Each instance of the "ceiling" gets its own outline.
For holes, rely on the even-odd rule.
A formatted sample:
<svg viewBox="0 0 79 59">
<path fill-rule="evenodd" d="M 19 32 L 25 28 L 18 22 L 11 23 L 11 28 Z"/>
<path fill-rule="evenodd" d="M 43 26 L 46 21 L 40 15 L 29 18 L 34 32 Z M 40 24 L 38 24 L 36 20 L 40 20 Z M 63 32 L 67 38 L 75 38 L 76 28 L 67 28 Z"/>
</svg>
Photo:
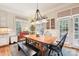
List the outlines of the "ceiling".
<svg viewBox="0 0 79 59">
<path fill-rule="evenodd" d="M 0 3 L 0 9 L 2 9 L 15 14 L 21 16 L 25 17 L 29 17 L 35 14 L 36 8 L 37 8 L 37 4 L 35 3 Z M 69 5 L 66 3 L 40 3 L 39 2 L 38 7 L 40 10 L 41 14 L 46 13 L 46 11 L 47 11 L 51 9 L 53 9 L 53 10 L 60 7 L 64 5 Z"/>
</svg>

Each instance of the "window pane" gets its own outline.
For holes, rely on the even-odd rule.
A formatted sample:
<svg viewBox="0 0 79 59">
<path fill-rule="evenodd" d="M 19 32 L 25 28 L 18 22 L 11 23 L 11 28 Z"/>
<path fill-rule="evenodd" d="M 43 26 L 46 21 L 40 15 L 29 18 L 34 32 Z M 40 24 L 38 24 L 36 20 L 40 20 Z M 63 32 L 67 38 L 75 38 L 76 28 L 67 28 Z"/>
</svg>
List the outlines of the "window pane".
<svg viewBox="0 0 79 59">
<path fill-rule="evenodd" d="M 63 19 L 59 19 L 61 20 L 60 23 L 60 39 L 64 34 L 64 33 L 68 32 L 68 18 L 61 18 Z"/>
<path fill-rule="evenodd" d="M 75 21 L 74 25 L 75 35 L 75 39 L 79 39 L 79 18 L 77 17 L 75 17 L 74 20 Z"/>
</svg>

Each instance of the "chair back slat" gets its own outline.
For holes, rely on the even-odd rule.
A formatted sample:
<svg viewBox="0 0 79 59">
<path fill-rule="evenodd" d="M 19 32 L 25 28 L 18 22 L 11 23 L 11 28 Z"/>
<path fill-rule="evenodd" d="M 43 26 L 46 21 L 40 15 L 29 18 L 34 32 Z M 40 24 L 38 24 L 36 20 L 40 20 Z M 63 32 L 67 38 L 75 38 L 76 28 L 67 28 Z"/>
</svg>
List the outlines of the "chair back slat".
<svg viewBox="0 0 79 59">
<path fill-rule="evenodd" d="M 56 45 L 60 48 L 62 48 L 66 39 L 68 33 L 66 33 L 62 38 L 61 41 Z"/>
</svg>

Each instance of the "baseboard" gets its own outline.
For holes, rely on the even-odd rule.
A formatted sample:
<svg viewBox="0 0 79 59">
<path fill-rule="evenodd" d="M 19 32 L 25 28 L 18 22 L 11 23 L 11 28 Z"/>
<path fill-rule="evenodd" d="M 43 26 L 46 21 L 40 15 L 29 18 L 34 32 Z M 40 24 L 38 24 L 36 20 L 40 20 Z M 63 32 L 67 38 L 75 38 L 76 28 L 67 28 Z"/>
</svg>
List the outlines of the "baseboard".
<svg viewBox="0 0 79 59">
<path fill-rule="evenodd" d="M 8 44 L 0 46 L 0 48 L 5 47 L 10 45 Z"/>
<path fill-rule="evenodd" d="M 71 49 L 78 51 L 79 51 L 79 48 L 74 47 L 64 46 L 65 47 Z"/>
<path fill-rule="evenodd" d="M 0 48 L 3 47 L 9 46 L 17 43 L 18 42 L 13 42 L 15 43 L 12 43 L 0 46 Z"/>
</svg>

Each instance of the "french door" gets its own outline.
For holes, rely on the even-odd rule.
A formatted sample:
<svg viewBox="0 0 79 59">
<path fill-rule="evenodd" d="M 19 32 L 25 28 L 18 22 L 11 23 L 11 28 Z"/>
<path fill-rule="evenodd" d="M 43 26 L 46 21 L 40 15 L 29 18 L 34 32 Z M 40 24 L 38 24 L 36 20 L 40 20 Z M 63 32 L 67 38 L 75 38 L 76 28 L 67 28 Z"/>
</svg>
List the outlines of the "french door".
<svg viewBox="0 0 79 59">
<path fill-rule="evenodd" d="M 59 32 L 59 39 L 61 39 L 65 34 L 66 33 L 68 32 L 69 33 L 69 28 L 70 16 L 68 16 L 64 17 L 58 18 L 58 22 Z M 70 44 L 69 34 L 68 34 L 66 40 L 67 43 Z"/>
<path fill-rule="evenodd" d="M 73 42 L 75 47 L 79 47 L 79 15 L 74 15 L 73 18 L 73 28 L 74 36 L 73 34 L 74 39 L 73 37 Z"/>
</svg>

